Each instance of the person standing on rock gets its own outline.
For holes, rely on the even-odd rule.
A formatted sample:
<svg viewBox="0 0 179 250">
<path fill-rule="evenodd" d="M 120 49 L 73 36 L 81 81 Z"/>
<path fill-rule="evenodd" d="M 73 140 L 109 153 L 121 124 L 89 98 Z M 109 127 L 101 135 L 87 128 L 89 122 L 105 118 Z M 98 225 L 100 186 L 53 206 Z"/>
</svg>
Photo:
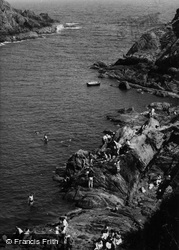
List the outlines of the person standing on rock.
<svg viewBox="0 0 179 250">
<path fill-rule="evenodd" d="M 155 113 L 155 109 L 153 108 L 152 108 L 149 113 L 149 116 L 152 117 L 153 117 Z"/>
<path fill-rule="evenodd" d="M 118 160 L 116 164 L 116 169 L 118 174 L 119 173 L 121 168 L 120 167 L 120 160 Z"/>
<path fill-rule="evenodd" d="M 94 176 L 94 172 L 90 167 L 90 170 L 88 176 L 88 186 L 89 188 L 93 188 L 93 180 Z"/>
</svg>

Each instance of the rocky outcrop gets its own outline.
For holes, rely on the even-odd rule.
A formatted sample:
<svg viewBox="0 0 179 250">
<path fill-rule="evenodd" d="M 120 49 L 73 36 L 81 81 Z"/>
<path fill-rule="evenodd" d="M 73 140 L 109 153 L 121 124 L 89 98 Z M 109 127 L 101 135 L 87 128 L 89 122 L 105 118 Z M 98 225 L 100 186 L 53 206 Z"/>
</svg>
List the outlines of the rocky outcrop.
<svg viewBox="0 0 179 250">
<path fill-rule="evenodd" d="M 121 109 L 117 111 L 117 115 L 132 116 L 131 123 L 128 118 L 115 132 L 109 130 L 103 131 L 104 134 L 113 137 L 109 141 L 103 138 L 103 144 L 92 152 L 90 152 L 80 149 L 70 157 L 65 167 L 56 169 L 56 175 L 60 175 L 58 182 L 62 188 L 61 191 L 65 199 L 75 203 L 79 207 L 65 215 L 69 224 L 66 233 L 70 235 L 73 240 L 73 250 L 83 250 L 85 245 L 85 249 L 90 250 L 94 249 L 94 243 L 101 237 L 104 226 L 108 226 L 112 231 L 116 230 L 122 237 L 122 243 L 115 249 L 132 250 L 154 249 L 159 250 L 177 250 L 178 246 L 178 212 L 177 205 L 178 201 L 179 165 L 179 107 L 174 107 L 168 103 L 153 103 L 148 106 L 155 109 L 152 113 L 148 109 L 142 113 L 137 113 L 133 108 L 127 109 Z M 33 228 L 31 233 L 32 239 L 41 240 L 45 238 L 50 239 L 59 239 L 58 245 L 49 244 L 48 249 L 57 249 L 64 247 L 63 237 L 56 235 L 56 227 L 59 223 L 59 217 L 65 217 L 60 214 L 56 214 L 52 213 L 54 220 L 46 225 L 41 225 Z M 93 170 L 94 176 L 94 187 L 88 188 L 88 172 Z M 15 245 L 15 248 L 20 249 L 24 248 L 24 245 Z M 40 244 L 35 248 L 44 249 L 44 245 Z M 12 245 L 6 245 L 6 249 L 13 249 Z"/>
<path fill-rule="evenodd" d="M 161 24 L 157 27 L 151 29 L 143 34 L 134 44 L 123 58 L 120 58 L 113 64 L 103 67 L 99 63 L 96 63 L 91 67 L 99 70 L 100 76 L 116 79 L 121 82 L 128 82 L 128 85 L 133 88 L 137 88 L 149 92 L 158 96 L 164 97 L 169 96 L 179 98 L 179 42 L 178 38 L 179 30 L 179 19 L 178 15 L 179 12 L 178 9 L 174 18 L 171 23 L 165 24 Z"/>
<path fill-rule="evenodd" d="M 113 229 L 120 231 L 123 238 L 122 249 L 141 249 L 148 243 L 147 233 L 154 240 L 150 244 L 152 249 L 168 249 L 173 250 L 177 242 L 177 236 L 176 228 L 168 234 L 167 248 L 165 248 L 165 244 L 161 244 L 161 238 L 156 235 L 151 235 L 150 231 L 156 228 L 163 230 L 166 222 L 174 220 L 174 217 L 162 217 L 165 212 L 171 209 L 169 203 L 173 204 L 174 198 L 177 194 L 177 189 L 179 177 L 178 165 L 179 161 L 179 140 L 177 136 L 179 132 L 179 107 L 173 107 L 168 103 L 153 103 L 148 106 L 156 109 L 151 118 L 149 110 L 139 114 L 133 108 L 129 109 L 122 109 L 117 111 L 117 115 L 126 117 L 123 122 L 115 133 L 111 131 L 103 131 L 108 134 L 113 135 L 113 139 L 107 143 L 105 142 L 97 149 L 92 152 L 81 150 L 78 151 L 69 158 L 63 177 L 69 177 L 70 181 L 63 190 L 65 199 L 73 202 L 82 209 L 79 213 L 70 220 L 68 231 L 72 236 L 74 240 L 74 249 L 83 249 L 85 244 L 85 249 L 94 249 L 94 241 L 100 237 L 102 228 L 106 225 Z M 94 188 L 88 188 L 88 175 L 87 173 L 91 168 L 94 173 Z M 162 180 L 157 184 L 157 180 L 160 174 Z M 176 212 L 172 212 L 172 216 L 177 216 Z M 176 211 L 175 205 L 172 210 Z M 116 204 L 118 204 L 118 209 L 116 210 Z M 154 220 L 157 221 L 155 226 Z M 115 151 L 118 147 L 119 151 Z"/>
<path fill-rule="evenodd" d="M 129 90 L 131 88 L 128 82 L 126 81 L 121 81 L 120 83 L 119 81 L 119 86 L 118 87 L 123 90 Z"/>
<path fill-rule="evenodd" d="M 9 41 L 21 40 L 29 38 L 35 38 L 40 35 L 38 34 L 46 33 L 50 33 L 55 32 L 56 29 L 54 24 L 56 21 L 50 18 L 47 13 L 42 13 L 38 15 L 36 15 L 33 11 L 27 10 L 21 11 L 23 10 L 16 9 L 12 7 L 9 3 L 3 0 L 0 0 L 0 42 Z"/>
</svg>

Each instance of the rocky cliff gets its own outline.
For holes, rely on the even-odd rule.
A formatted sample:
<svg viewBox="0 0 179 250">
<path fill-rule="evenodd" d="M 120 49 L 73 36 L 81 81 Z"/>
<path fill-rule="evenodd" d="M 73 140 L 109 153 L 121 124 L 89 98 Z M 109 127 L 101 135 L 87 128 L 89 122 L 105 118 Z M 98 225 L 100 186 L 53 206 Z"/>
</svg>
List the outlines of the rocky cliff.
<svg viewBox="0 0 179 250">
<path fill-rule="evenodd" d="M 109 77 L 118 80 L 119 88 L 124 89 L 128 89 L 131 87 L 140 89 L 142 91 L 146 91 L 162 97 L 169 96 L 175 97 L 179 98 L 179 29 L 179 9 L 177 9 L 175 16 L 171 22 L 167 24 L 160 25 L 145 32 L 134 44 L 125 55 L 113 64 L 108 66 L 100 62 L 94 63 L 93 68 L 99 70 L 99 77 Z"/>
<path fill-rule="evenodd" d="M 28 38 L 34 38 L 43 33 L 50 33 L 55 32 L 55 25 L 54 27 L 55 20 L 51 19 L 46 13 L 42 13 L 39 15 L 35 14 L 33 11 L 27 10 L 21 11 L 23 10 L 16 9 L 12 7 L 9 3 L 3 0 L 0 0 L 0 42 L 9 41 L 20 40 Z"/>
<path fill-rule="evenodd" d="M 94 249 L 94 242 L 101 237 L 101 232 L 105 224 L 113 230 L 120 231 L 122 236 L 123 242 L 120 246 L 114 249 L 133 249 L 140 250 L 145 249 L 149 250 L 154 249 L 178 249 L 177 230 L 177 204 L 174 205 L 174 200 L 178 198 L 178 186 L 179 174 L 178 170 L 179 156 L 179 107 L 173 107 L 168 103 L 152 103 L 149 108 L 155 108 L 155 113 L 151 116 L 149 110 L 139 114 L 132 109 L 125 110 L 120 110 L 115 114 L 108 115 L 108 118 L 121 126 L 116 132 L 108 131 L 104 132 L 111 135 L 113 139 L 108 142 L 104 142 L 98 149 L 91 152 L 80 150 L 70 157 L 65 170 L 62 175 L 61 169 L 57 169 L 55 178 L 62 185 L 65 199 L 76 203 L 77 206 L 81 208 L 73 219 L 69 220 L 69 224 L 68 232 L 73 236 L 75 249 Z M 88 188 L 88 173 L 92 168 L 94 179 L 94 184 L 93 188 Z M 64 181 L 64 177 L 69 177 L 69 182 Z M 168 211 L 172 211 L 171 216 L 168 216 Z M 154 230 L 155 236 L 150 232 Z M 58 174 L 62 176 L 57 178 Z"/>
<path fill-rule="evenodd" d="M 73 241 L 72 246 L 72 250 L 90 250 L 99 249 L 104 250 L 108 249 L 123 250 L 178 250 L 179 241 L 178 236 L 179 166 L 179 107 L 174 107 L 167 103 L 153 103 L 148 106 L 149 109 L 141 113 L 137 113 L 132 108 L 127 110 L 123 109 L 118 110 L 116 114 L 112 114 L 107 117 L 115 117 L 115 121 L 120 127 L 115 131 L 104 131 L 104 135 L 108 135 L 109 141 L 104 136 L 102 144 L 91 152 L 80 150 L 73 154 L 69 159 L 65 168 L 57 168 L 54 179 L 58 182 L 64 198 L 76 204 L 78 208 L 70 212 L 65 215 L 57 214 L 52 223 L 35 227 L 30 231 L 29 236 L 23 236 L 32 240 L 55 239 L 59 239 L 58 243 L 40 244 L 31 246 L 32 243 L 27 243 L 26 247 L 36 249 L 71 249 L 64 240 L 64 235 L 55 233 L 59 224 L 59 218 L 67 218 L 68 222 L 68 226 L 66 230 L 66 235 L 70 235 Z M 104 246 L 100 248 L 95 248 L 95 243 L 102 239 L 104 228 L 108 227 L 108 237 L 102 240 Z M 24 249 L 24 244 L 5 245 L 4 240 L 2 243 L 8 249 Z M 112 246 L 114 248 L 105 248 L 106 241 L 111 245 L 116 235 L 121 236 L 120 241 Z M 94 186 L 89 188 L 89 172 L 93 171 Z M 154 112 L 150 111 L 154 108 Z"/>
</svg>

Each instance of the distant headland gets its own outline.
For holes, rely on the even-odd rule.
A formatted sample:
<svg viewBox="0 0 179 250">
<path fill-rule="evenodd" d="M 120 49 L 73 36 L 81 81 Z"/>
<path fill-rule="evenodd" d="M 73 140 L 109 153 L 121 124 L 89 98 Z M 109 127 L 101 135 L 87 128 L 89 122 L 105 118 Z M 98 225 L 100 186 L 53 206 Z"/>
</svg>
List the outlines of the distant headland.
<svg viewBox="0 0 179 250">
<path fill-rule="evenodd" d="M 58 21 L 53 19 L 46 13 L 35 14 L 33 11 L 29 10 L 22 10 L 13 8 L 9 3 L 3 0 L 0 0 L 0 42 L 4 42 L 6 41 L 11 42 L 23 40 L 36 38 L 44 34 L 50 34 L 56 32 L 57 24 L 58 26 Z"/>
</svg>

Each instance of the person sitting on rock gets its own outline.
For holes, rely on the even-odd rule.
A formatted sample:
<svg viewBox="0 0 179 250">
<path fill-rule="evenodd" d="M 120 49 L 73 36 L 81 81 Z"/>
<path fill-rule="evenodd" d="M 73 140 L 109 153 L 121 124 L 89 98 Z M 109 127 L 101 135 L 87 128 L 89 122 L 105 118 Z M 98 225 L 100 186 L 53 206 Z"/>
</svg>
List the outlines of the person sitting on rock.
<svg viewBox="0 0 179 250">
<path fill-rule="evenodd" d="M 102 231 L 101 230 L 102 235 L 101 238 L 102 240 L 106 240 L 108 238 L 109 234 L 109 227 L 107 226 L 106 225 Z"/>
<path fill-rule="evenodd" d="M 162 178 L 160 174 L 157 178 L 156 183 L 157 188 L 161 183 L 162 182 Z"/>
<path fill-rule="evenodd" d="M 115 233 L 113 241 L 115 248 L 121 244 L 122 244 L 122 239 L 121 234 L 117 233 Z"/>
<path fill-rule="evenodd" d="M 120 203 L 118 201 L 115 206 L 115 207 L 110 209 L 111 212 L 118 212 L 118 211 L 120 207 Z"/>
<path fill-rule="evenodd" d="M 100 238 L 98 241 L 96 241 L 94 250 L 99 250 L 103 249 L 103 242 Z"/>
<path fill-rule="evenodd" d="M 16 226 L 16 233 L 15 234 L 18 239 L 23 239 L 24 235 L 24 233 L 22 229 Z"/>
<path fill-rule="evenodd" d="M 27 227 L 24 232 L 24 235 L 23 240 L 26 239 L 28 239 L 30 236 L 30 231 Z"/>
<path fill-rule="evenodd" d="M 115 250 L 115 246 L 114 245 L 112 239 L 108 240 L 107 239 L 106 245 L 106 249 Z"/>
<path fill-rule="evenodd" d="M 125 154 L 130 148 L 130 142 L 131 141 L 127 140 L 126 141 L 122 146 L 120 149 L 120 153 L 119 151 L 120 154 Z"/>
<path fill-rule="evenodd" d="M 111 135 L 107 134 L 106 134 L 102 137 L 102 141 L 103 145 L 106 144 L 108 144 L 111 140 Z"/>
<path fill-rule="evenodd" d="M 119 155 L 120 149 L 122 146 L 122 145 L 114 140 L 114 142 L 116 146 L 116 154 Z"/>
<path fill-rule="evenodd" d="M 109 147 L 108 149 L 107 147 L 106 152 L 104 152 L 105 157 L 106 161 L 110 161 L 112 157 L 111 153 L 111 149 Z"/>
</svg>

